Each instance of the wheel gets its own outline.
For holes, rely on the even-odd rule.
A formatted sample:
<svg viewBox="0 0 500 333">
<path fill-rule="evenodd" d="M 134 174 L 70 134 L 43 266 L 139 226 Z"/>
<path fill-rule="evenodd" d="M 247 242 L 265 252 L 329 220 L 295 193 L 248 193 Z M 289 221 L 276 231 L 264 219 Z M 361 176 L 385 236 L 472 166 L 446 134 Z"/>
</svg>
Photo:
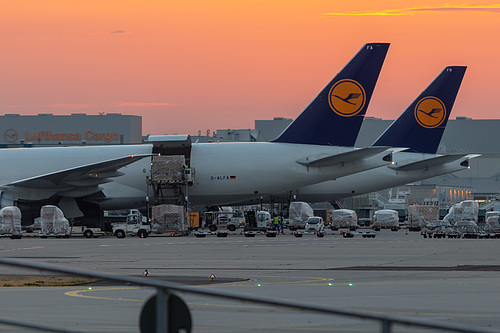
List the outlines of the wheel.
<svg viewBox="0 0 500 333">
<path fill-rule="evenodd" d="M 124 231 L 122 230 L 118 230 L 115 232 L 115 236 L 118 238 L 125 238 L 126 235 Z"/>
<path fill-rule="evenodd" d="M 227 226 L 229 227 L 227 227 L 229 231 L 235 231 L 236 230 L 236 226 L 231 224 L 229 225 Z"/>
<path fill-rule="evenodd" d="M 90 230 L 86 230 L 83 235 L 84 235 L 85 238 L 92 238 L 93 236 L 93 232 Z"/>
<path fill-rule="evenodd" d="M 213 232 L 217 230 L 217 226 L 213 225 L 210 225 L 209 228 L 209 230 Z"/>
</svg>

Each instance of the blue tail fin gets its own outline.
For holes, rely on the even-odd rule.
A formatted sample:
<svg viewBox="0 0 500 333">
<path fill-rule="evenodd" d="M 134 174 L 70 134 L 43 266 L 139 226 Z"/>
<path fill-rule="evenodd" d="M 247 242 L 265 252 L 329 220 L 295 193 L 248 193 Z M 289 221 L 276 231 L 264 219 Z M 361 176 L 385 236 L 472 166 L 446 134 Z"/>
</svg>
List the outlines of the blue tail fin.
<svg viewBox="0 0 500 333">
<path fill-rule="evenodd" d="M 333 79 L 310 104 L 285 130 L 274 142 L 325 145 L 348 146 L 354 146 L 385 57 L 389 46 L 389 43 L 372 43 L 364 45 L 354 57 Z"/>
<path fill-rule="evenodd" d="M 410 152 L 428 153 L 435 154 L 439 145 L 456 97 L 466 70 L 466 66 L 448 66 L 440 74 L 416 99 L 405 111 L 376 141 L 373 145 L 374 146 L 408 147 Z"/>
</svg>

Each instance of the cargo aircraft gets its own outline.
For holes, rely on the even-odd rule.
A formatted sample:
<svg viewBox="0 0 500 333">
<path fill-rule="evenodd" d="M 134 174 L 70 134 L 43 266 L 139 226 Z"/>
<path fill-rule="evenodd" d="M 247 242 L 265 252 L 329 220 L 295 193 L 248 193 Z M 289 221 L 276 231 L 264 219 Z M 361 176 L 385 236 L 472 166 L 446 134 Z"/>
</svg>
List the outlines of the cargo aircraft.
<svg viewBox="0 0 500 333">
<path fill-rule="evenodd" d="M 391 160 L 391 152 L 385 147 L 354 148 L 347 144 L 356 139 L 389 47 L 389 43 L 370 43 L 363 46 L 359 51 L 285 131 L 274 142 L 192 143 L 188 160 L 194 175 L 194 183 L 189 189 L 189 202 L 194 205 L 220 205 L 236 200 L 247 199 L 324 181 L 388 164 Z M 1 150 L 0 197 L 1 207 L 16 204 L 24 211 L 42 204 L 56 204 L 62 209 L 67 217 L 76 217 L 107 209 L 136 208 L 145 206 L 148 193 L 146 178 L 150 173 L 153 144 L 138 145 L 31 148 L 10 148 Z"/>
<path fill-rule="evenodd" d="M 194 184 L 189 189 L 189 204 L 210 206 L 227 204 L 231 202 L 254 198 L 367 170 L 391 163 L 391 156 L 387 146 L 370 147 L 358 149 L 352 147 L 349 143 L 356 140 L 384 60 L 389 44 L 383 43 L 365 44 L 354 57 L 326 86 L 319 94 L 276 140 L 269 142 L 234 142 L 193 144 L 191 150 L 190 165 L 194 173 Z"/>
<path fill-rule="evenodd" d="M 435 79 L 410 105 L 374 143 L 373 146 L 407 147 L 409 149 L 393 154 L 393 164 L 320 183 L 306 186 L 276 196 L 271 199 L 275 202 L 291 200 L 310 202 L 317 202 L 334 201 L 338 199 L 381 190 L 410 183 L 444 174 L 463 170 L 469 167 L 469 159 L 479 156 L 478 154 L 461 154 L 443 155 L 436 153 L 466 70 L 466 66 L 448 66 Z M 257 199 L 248 203 L 258 203 Z M 270 201 L 271 197 L 264 200 Z"/>
</svg>

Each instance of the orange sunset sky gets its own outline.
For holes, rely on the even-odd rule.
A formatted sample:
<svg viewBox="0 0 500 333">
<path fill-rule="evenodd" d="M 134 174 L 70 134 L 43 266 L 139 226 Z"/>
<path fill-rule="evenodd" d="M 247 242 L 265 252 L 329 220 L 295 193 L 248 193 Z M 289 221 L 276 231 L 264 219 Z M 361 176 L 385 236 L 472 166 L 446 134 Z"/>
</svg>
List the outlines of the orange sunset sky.
<svg viewBox="0 0 500 333">
<path fill-rule="evenodd" d="M 119 1 L 101 0 L 20 0 L 0 2 L 0 67 L 0 114 L 17 113 L 24 115 L 114 112 L 143 116 L 143 134 L 197 134 L 198 130 L 253 128 L 255 119 L 271 119 L 277 116 L 295 118 L 357 51 L 367 42 L 390 42 L 391 46 L 366 115 L 394 120 L 446 65 L 464 65 L 468 68 L 451 117 L 466 116 L 476 119 L 500 118 L 500 1 L 418 1 L 398 0 L 388 1 L 252 0 L 204 0 Z"/>
</svg>

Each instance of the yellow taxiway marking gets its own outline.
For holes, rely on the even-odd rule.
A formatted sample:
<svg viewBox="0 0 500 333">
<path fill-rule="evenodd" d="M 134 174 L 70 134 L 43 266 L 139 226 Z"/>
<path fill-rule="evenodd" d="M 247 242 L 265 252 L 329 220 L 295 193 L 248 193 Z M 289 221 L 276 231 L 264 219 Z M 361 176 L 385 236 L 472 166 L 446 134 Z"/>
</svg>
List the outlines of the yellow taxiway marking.
<svg viewBox="0 0 500 333">
<path fill-rule="evenodd" d="M 75 297 L 90 298 L 94 299 L 113 300 L 121 301 L 134 302 L 144 302 L 144 300 L 130 299 L 119 298 L 103 297 L 98 296 L 82 295 L 82 293 L 87 292 L 107 291 L 114 290 L 128 290 L 139 289 L 143 289 L 145 288 L 137 287 L 116 287 L 114 288 L 110 288 L 94 289 L 90 290 L 90 289 L 81 290 L 69 291 L 65 293 L 65 295 Z"/>
<path fill-rule="evenodd" d="M 83 293 L 90 292 L 104 291 L 123 290 L 148 289 L 143 287 L 116 287 L 114 288 L 90 289 L 70 291 L 64 294 L 68 296 L 96 299 L 132 302 L 144 302 L 144 300 L 134 299 L 118 298 L 83 295 Z M 483 315 L 463 314 L 441 313 L 404 312 L 393 312 L 358 310 L 369 313 L 376 314 L 384 314 L 403 315 L 412 316 L 416 315 L 420 316 L 435 317 L 445 316 L 454 317 L 489 318 L 493 315 Z M 191 306 L 203 306 L 227 308 L 257 309 L 271 309 L 292 310 L 292 308 L 271 306 L 267 306 L 228 304 L 201 303 L 193 302 L 186 303 Z"/>
</svg>

